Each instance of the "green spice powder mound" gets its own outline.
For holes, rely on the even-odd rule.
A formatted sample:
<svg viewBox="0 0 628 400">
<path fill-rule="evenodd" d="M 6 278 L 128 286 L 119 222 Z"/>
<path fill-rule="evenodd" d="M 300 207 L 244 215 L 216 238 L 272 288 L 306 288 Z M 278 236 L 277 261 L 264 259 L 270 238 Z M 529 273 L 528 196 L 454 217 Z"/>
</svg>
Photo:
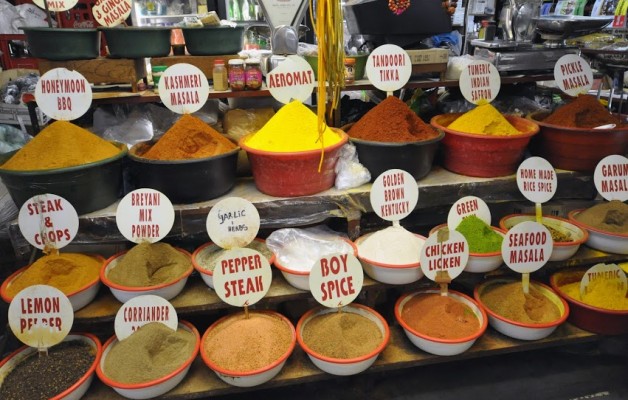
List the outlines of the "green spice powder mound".
<svg viewBox="0 0 628 400">
<path fill-rule="evenodd" d="M 497 233 L 481 219 L 474 215 L 464 217 L 456 229 L 459 232 L 464 236 L 468 243 L 470 253 L 487 253 L 500 251 L 503 239 L 501 235 Z"/>
</svg>

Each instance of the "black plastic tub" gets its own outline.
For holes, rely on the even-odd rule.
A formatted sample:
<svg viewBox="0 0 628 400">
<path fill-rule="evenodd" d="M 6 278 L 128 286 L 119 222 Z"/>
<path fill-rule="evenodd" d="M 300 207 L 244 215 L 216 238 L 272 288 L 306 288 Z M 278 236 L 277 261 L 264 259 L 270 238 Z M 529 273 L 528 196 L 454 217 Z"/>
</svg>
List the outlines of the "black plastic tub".
<svg viewBox="0 0 628 400">
<path fill-rule="evenodd" d="M 37 27 L 19 27 L 26 34 L 29 51 L 33 57 L 57 61 L 83 59 L 93 59 L 98 57 L 100 53 L 100 32 L 96 29 L 73 29 L 59 28 Z"/>
<path fill-rule="evenodd" d="M 146 144 L 134 145 L 129 154 L 129 179 L 132 189 L 143 188 L 152 188 L 163 193 L 175 204 L 188 204 L 213 199 L 226 193 L 234 186 L 236 178 L 237 160 L 239 147 L 227 153 L 211 157 L 198 159 L 168 161 L 147 159 L 137 155 Z"/>
<path fill-rule="evenodd" d="M 114 156 L 100 161 L 73 167 L 34 171 L 16 171 L 0 169 L 0 176 L 16 206 L 20 208 L 27 200 L 36 195 L 50 193 L 63 197 L 73 205 L 79 215 L 102 209 L 114 203 L 122 193 L 122 185 L 123 181 L 122 174 L 124 157 L 127 153 L 125 145 L 119 145 L 121 152 Z M 9 159 L 8 155 L 0 160 L 0 164 Z"/>
<path fill-rule="evenodd" d="M 105 37 L 110 57 L 117 58 L 133 58 L 162 57 L 166 56 L 170 53 L 171 47 L 171 28 L 165 27 L 117 27 L 111 28 L 103 27 L 99 27 Z"/>
<path fill-rule="evenodd" d="M 185 40 L 187 51 L 192 55 L 224 55 L 235 54 L 242 50 L 242 43 L 244 31 L 244 27 L 240 27 L 219 26 L 217 27 L 196 27 L 182 28 L 183 35 Z"/>
</svg>

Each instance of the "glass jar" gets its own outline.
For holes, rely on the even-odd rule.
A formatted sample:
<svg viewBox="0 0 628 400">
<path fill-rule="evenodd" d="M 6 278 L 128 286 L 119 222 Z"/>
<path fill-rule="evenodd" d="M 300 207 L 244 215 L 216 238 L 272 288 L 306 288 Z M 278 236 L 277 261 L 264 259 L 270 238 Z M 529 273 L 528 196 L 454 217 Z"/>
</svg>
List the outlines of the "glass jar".
<svg viewBox="0 0 628 400">
<path fill-rule="evenodd" d="M 246 88 L 250 90 L 258 90 L 261 88 L 263 79 L 262 73 L 260 65 L 260 60 L 256 58 L 252 58 L 245 61 L 245 76 Z"/>
<path fill-rule="evenodd" d="M 344 63 L 344 72 L 345 82 L 346 84 L 350 84 L 354 83 L 355 79 L 355 58 L 345 58 Z"/>
<path fill-rule="evenodd" d="M 229 88 L 228 81 L 227 70 L 224 64 L 224 60 L 220 59 L 214 60 L 214 66 L 212 71 L 213 89 L 216 91 L 225 91 Z"/>
<path fill-rule="evenodd" d="M 232 91 L 240 91 L 245 89 L 245 78 L 244 61 L 240 59 L 231 59 L 228 63 L 229 69 L 228 73 L 228 77 L 229 85 Z"/>
</svg>

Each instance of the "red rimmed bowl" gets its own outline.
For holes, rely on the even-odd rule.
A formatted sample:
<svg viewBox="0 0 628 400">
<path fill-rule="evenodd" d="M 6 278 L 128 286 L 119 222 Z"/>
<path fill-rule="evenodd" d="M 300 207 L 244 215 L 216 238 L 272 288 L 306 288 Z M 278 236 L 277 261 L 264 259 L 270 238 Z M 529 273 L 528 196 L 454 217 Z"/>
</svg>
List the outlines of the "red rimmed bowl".
<svg viewBox="0 0 628 400">
<path fill-rule="evenodd" d="M 180 320 L 178 325 L 179 329 L 184 329 L 194 334 L 196 338 L 196 344 L 193 353 L 179 368 L 167 375 L 158 379 L 148 382 L 133 384 L 127 384 L 115 381 L 111 379 L 105 374 L 103 370 L 106 358 L 111 349 L 118 341 L 115 335 L 108 339 L 103 346 L 102 356 L 96 370 L 99 379 L 106 385 L 110 387 L 119 394 L 130 399 L 150 399 L 161 395 L 171 390 L 175 387 L 184 379 L 199 351 L 200 345 L 200 336 L 198 330 L 189 322 Z"/>
<path fill-rule="evenodd" d="M 251 371 L 235 371 L 224 369 L 211 360 L 207 355 L 205 349 L 205 343 L 208 336 L 213 329 L 215 329 L 224 321 L 234 317 L 234 315 L 229 315 L 219 319 L 209 327 L 202 337 L 201 356 L 206 365 L 222 380 L 231 385 L 239 387 L 253 387 L 264 383 L 272 379 L 280 372 L 289 356 L 291 355 L 296 345 L 297 338 L 294 326 L 286 317 L 276 312 L 255 310 L 249 313 L 259 313 L 273 316 L 283 322 L 291 332 L 292 338 L 288 349 L 282 356 L 270 364 L 261 368 Z"/>
<path fill-rule="evenodd" d="M 462 114 L 444 114 L 433 117 L 430 122 L 432 126 L 446 133 L 442 142 L 444 167 L 452 172 L 467 176 L 482 177 L 495 177 L 511 175 L 515 173 L 523 157 L 526 148 L 531 138 L 540 131 L 538 125 L 533 121 L 510 115 L 503 116 L 522 134 L 506 136 L 471 134 L 453 130 L 447 127 Z"/>
<path fill-rule="evenodd" d="M 550 278 L 550 285 L 562 298 L 566 300 L 570 308 L 569 322 L 582 329 L 599 334 L 610 335 L 624 334 L 628 332 L 628 310 L 623 311 L 619 310 L 610 310 L 592 306 L 569 296 L 560 288 L 563 286 L 575 282 L 580 282 L 587 269 L 579 269 L 577 270 L 565 270 L 554 273 Z"/>
<path fill-rule="evenodd" d="M 126 253 L 126 251 L 114 255 L 107 259 L 101 270 L 100 275 L 102 283 L 109 287 L 112 293 L 117 300 L 123 303 L 135 297 L 143 295 L 156 295 L 168 300 L 177 296 L 183 289 L 189 276 L 195 269 L 191 262 L 189 268 L 183 275 L 172 281 L 153 286 L 141 287 L 126 286 L 115 283 L 108 279 L 107 275 L 111 269 L 115 267 L 120 260 Z M 181 248 L 176 249 L 191 259 L 191 254 Z"/>
<path fill-rule="evenodd" d="M 605 231 L 583 223 L 577 220 L 576 216 L 585 209 L 572 210 L 568 215 L 569 221 L 578 226 L 588 231 L 588 238 L 585 245 L 595 249 L 606 252 L 620 254 L 628 254 L 628 234 L 616 233 Z"/>
<path fill-rule="evenodd" d="M 95 370 L 101 359 L 102 349 L 101 343 L 96 336 L 86 333 L 72 333 L 64 338 L 64 342 L 75 340 L 81 341 L 88 344 L 94 349 L 96 356 L 94 361 L 86 373 L 70 387 L 48 400 L 77 400 L 84 396 L 92 382 Z M 8 373 L 27 357 L 37 352 L 37 348 L 24 346 L 12 353 L 0 362 L 0 376 L 4 380 Z M 41 379 L 54 379 L 53 375 L 45 377 L 41 377 Z M 73 366 L 68 365 L 68 369 Z"/>
<path fill-rule="evenodd" d="M 336 175 L 335 165 L 340 155 L 341 147 L 348 142 L 348 135 L 339 129 L 331 128 L 342 137 L 337 144 L 325 147 L 323 164 L 319 173 L 319 166 L 321 155 L 321 149 L 296 152 L 275 152 L 253 149 L 246 144 L 247 136 L 243 137 L 238 145 L 247 152 L 256 186 L 260 191 L 271 196 L 282 197 L 295 197 L 315 194 L 331 188 L 334 184 Z"/>
<path fill-rule="evenodd" d="M 560 312 L 560 316 L 557 320 L 546 323 L 536 324 L 524 323 L 508 319 L 496 313 L 487 307 L 482 300 L 482 295 L 490 286 L 516 282 L 514 279 L 492 279 L 476 286 L 474 290 L 474 298 L 487 313 L 489 321 L 489 325 L 499 332 L 514 339 L 525 340 L 537 340 L 542 339 L 548 336 L 561 324 L 566 321 L 569 314 L 569 307 L 566 301 L 555 293 L 549 286 L 542 284 L 538 282 L 530 281 L 530 285 L 535 287 L 538 290 L 549 300 L 557 306 Z"/>
<path fill-rule="evenodd" d="M 390 336 L 390 331 L 387 322 L 381 315 L 371 308 L 358 304 L 350 304 L 342 308 L 341 312 L 357 314 L 367 318 L 375 323 L 381 331 L 383 339 L 378 347 L 368 354 L 359 357 L 348 359 L 331 358 L 318 353 L 309 347 L 303 340 L 303 331 L 309 322 L 315 317 L 330 313 L 337 313 L 338 309 L 330 308 L 318 307 L 308 311 L 299 319 L 297 326 L 297 339 L 301 347 L 308 355 L 310 359 L 317 367 L 326 372 L 333 375 L 345 376 L 357 374 L 366 370 L 374 363 L 379 355 L 385 348 L 388 343 Z"/>
<path fill-rule="evenodd" d="M 397 300 L 394 311 L 397 320 L 404 330 L 405 334 L 413 344 L 422 350 L 435 355 L 448 356 L 460 354 L 468 350 L 485 331 L 488 325 L 488 318 L 486 312 L 471 298 L 459 292 L 449 290 L 447 295 L 464 304 L 470 308 L 479 321 L 480 327 L 478 331 L 472 335 L 468 337 L 457 339 L 446 339 L 431 337 L 416 330 L 409 326 L 407 322 L 402 318 L 402 314 L 405 304 L 415 296 L 425 294 L 435 294 L 440 295 L 440 290 L 436 289 L 428 289 L 404 295 Z"/>
<path fill-rule="evenodd" d="M 561 261 L 566 260 L 573 256 L 577 251 L 581 244 L 585 243 L 588 239 L 589 235 L 587 231 L 579 226 L 563 218 L 550 216 L 542 216 L 542 223 L 560 232 L 569 234 L 575 240 L 566 242 L 558 242 L 554 241 L 552 252 L 549 261 Z M 536 222 L 536 216 L 529 214 L 514 214 L 503 217 L 500 221 L 500 228 L 507 230 L 522 222 L 529 221 Z"/>
<path fill-rule="evenodd" d="M 96 296 L 101 286 L 100 277 L 98 276 L 94 280 L 81 288 L 66 295 L 72 305 L 73 311 L 76 311 L 84 307 L 92 301 Z M 14 298 L 7 293 L 8 288 L 14 280 L 30 267 L 30 265 L 22 268 L 13 273 L 4 281 L 0 287 L 0 296 L 5 302 L 10 303 Z M 104 257 L 97 255 L 90 255 L 104 263 L 105 261 Z"/>
<path fill-rule="evenodd" d="M 500 251 L 483 253 L 470 253 L 468 261 L 464 271 L 472 273 L 485 273 L 493 271 L 498 268 L 503 264 L 503 257 L 500 249 Z M 491 229 L 504 237 L 507 232 L 503 229 L 491 226 Z M 447 226 L 447 224 L 442 224 L 435 227 L 430 230 L 430 235 L 439 230 Z"/>
</svg>

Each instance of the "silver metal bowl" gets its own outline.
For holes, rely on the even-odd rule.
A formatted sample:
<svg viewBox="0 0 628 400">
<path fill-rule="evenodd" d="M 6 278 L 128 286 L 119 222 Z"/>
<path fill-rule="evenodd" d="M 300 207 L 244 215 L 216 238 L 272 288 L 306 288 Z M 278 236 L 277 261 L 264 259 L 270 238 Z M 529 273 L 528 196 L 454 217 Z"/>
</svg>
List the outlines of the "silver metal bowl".
<svg viewBox="0 0 628 400">
<path fill-rule="evenodd" d="M 548 16 L 543 16 L 532 18 L 536 25 L 536 29 L 541 35 L 542 39 L 553 40 L 563 40 L 569 38 L 597 32 L 612 22 L 614 16 L 601 16 L 597 17 L 575 16 L 552 15 Z"/>
</svg>

